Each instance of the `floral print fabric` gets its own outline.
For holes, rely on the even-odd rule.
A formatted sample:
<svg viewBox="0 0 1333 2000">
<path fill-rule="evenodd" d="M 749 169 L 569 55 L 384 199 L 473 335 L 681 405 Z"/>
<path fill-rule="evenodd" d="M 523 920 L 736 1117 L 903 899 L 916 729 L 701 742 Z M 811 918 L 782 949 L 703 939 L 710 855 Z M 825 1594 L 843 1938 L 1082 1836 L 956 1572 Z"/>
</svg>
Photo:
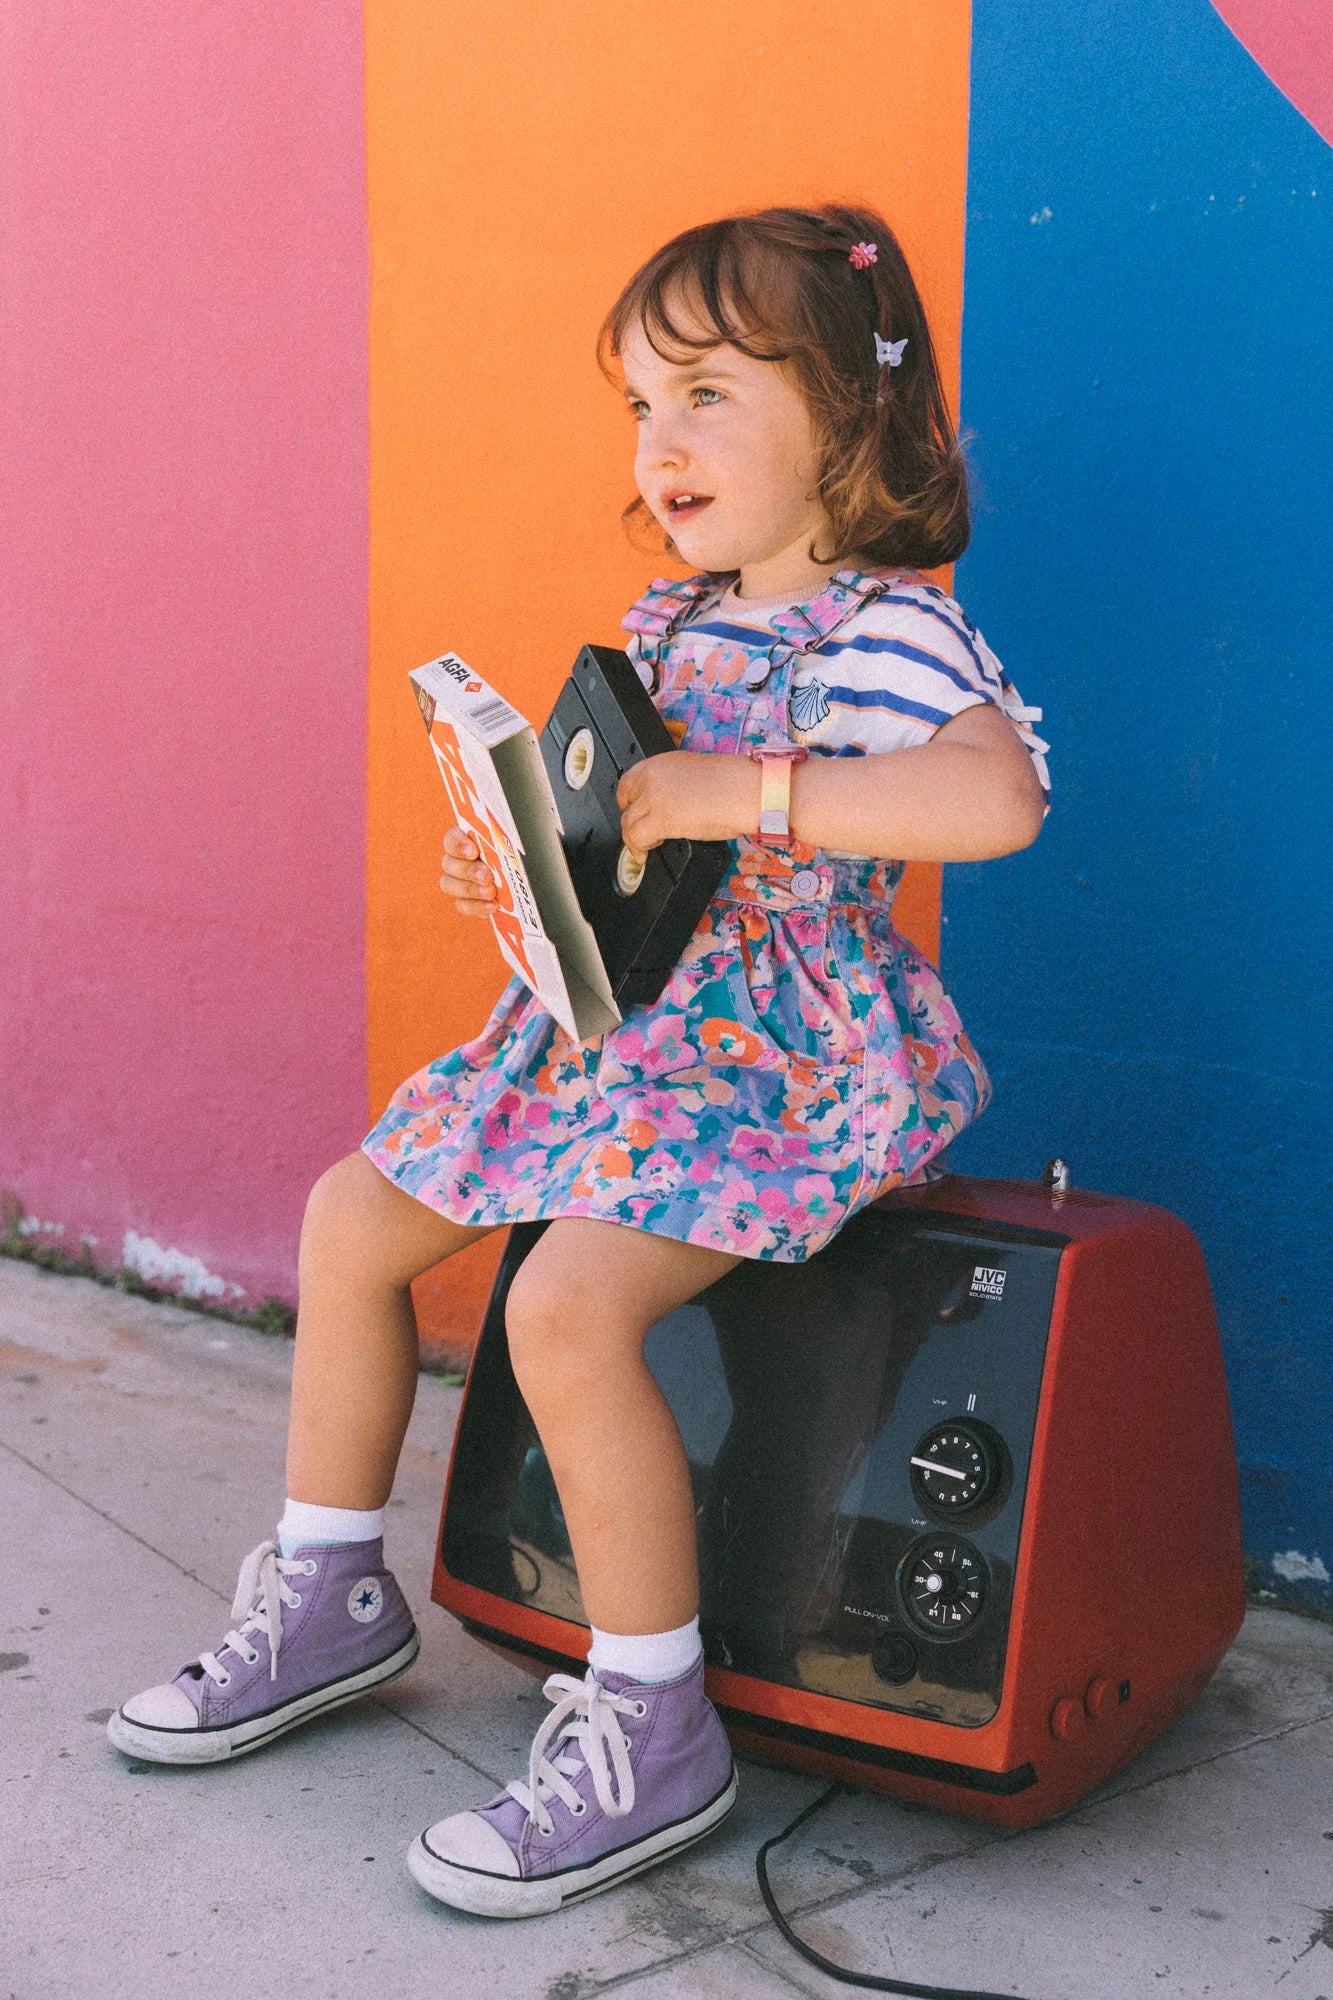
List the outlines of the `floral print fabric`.
<svg viewBox="0 0 1333 2000">
<path fill-rule="evenodd" d="M 478 1034 L 402 1083 L 361 1148 L 399 1187 L 460 1224 L 484 1226 L 568 1216 L 592 1217 L 755 1259 L 800 1263 L 824 1246 L 854 1211 L 893 1187 L 936 1177 L 940 1152 L 988 1103 L 992 1086 L 932 965 L 895 929 L 890 915 L 902 863 L 830 855 L 800 842 L 781 854 L 744 838 L 732 842 L 733 862 L 657 1002 L 631 1007 L 618 1027 L 577 1044 L 515 976 Z M 675 740 L 688 750 L 733 752 L 786 731 L 793 662 L 851 623 L 901 573 L 842 572 L 803 611 L 800 631 L 733 641 L 724 662 L 711 650 L 711 671 L 675 638 L 707 596 L 704 579 L 655 587 L 627 616 L 636 664 Z"/>
</svg>

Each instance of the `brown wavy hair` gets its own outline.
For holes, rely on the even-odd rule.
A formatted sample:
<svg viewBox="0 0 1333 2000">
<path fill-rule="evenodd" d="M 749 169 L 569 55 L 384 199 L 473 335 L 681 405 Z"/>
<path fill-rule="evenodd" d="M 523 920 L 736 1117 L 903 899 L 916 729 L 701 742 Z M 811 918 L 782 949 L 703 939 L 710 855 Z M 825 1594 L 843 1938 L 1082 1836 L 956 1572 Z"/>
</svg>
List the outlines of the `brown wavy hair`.
<svg viewBox="0 0 1333 2000">
<path fill-rule="evenodd" d="M 627 331 L 638 324 L 662 359 L 678 360 L 727 342 L 749 356 L 782 365 L 808 402 L 820 450 L 818 494 L 832 526 L 834 549 L 810 558 L 823 564 L 858 556 L 876 565 L 930 568 L 955 561 L 970 540 L 970 508 L 966 460 L 949 414 L 925 311 L 902 249 L 885 220 L 870 208 L 831 204 L 816 208 L 774 207 L 686 229 L 657 251 L 631 278 L 603 321 L 597 344 L 599 364 L 611 377 Z M 908 342 L 898 368 L 877 364 L 874 334 Z M 621 516 L 631 530 L 655 519 L 639 496 Z M 862 270 L 850 262 L 850 249 L 863 241 L 877 245 L 876 260 Z M 704 330 L 692 334 L 680 323 L 683 315 Z M 665 552 L 678 555 L 668 536 Z"/>
</svg>

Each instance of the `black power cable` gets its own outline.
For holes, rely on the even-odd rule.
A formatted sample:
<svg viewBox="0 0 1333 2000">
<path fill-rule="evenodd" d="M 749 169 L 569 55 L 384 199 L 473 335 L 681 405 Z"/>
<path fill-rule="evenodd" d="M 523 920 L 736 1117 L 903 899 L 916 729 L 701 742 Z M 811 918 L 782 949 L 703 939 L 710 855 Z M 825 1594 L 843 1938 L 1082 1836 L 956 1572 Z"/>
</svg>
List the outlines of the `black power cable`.
<svg viewBox="0 0 1333 2000">
<path fill-rule="evenodd" d="M 918 2000 L 1016 2000 L 1014 1995 L 999 1995 L 974 1989 L 958 1989 L 901 1982 L 844 1968 L 824 1957 L 793 1933 L 778 1907 L 768 1881 L 766 1857 L 770 1850 L 788 1839 L 807 1820 L 834 1797 L 842 1793 L 852 1794 L 854 1789 L 835 1781 L 818 1797 L 798 1814 L 783 1831 L 764 1842 L 756 1853 L 756 1869 L 760 1891 L 772 1919 L 792 1947 L 817 1968 L 836 1979 L 855 1986 L 914 1997 Z"/>
</svg>

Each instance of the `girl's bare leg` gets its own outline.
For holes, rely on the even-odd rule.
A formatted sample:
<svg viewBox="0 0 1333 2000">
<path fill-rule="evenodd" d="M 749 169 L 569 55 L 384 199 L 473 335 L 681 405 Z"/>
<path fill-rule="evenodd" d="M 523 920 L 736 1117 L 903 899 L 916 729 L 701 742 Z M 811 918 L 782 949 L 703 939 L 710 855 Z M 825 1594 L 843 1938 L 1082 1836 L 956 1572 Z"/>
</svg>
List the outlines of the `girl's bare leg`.
<svg viewBox="0 0 1333 2000">
<path fill-rule="evenodd" d="M 398 1188 L 360 1151 L 339 1161 L 319 1178 L 309 1198 L 300 1242 L 298 1315 L 287 1463 L 287 1496 L 310 1503 L 359 1510 L 379 1508 L 387 1502 L 415 1395 L 418 1371 L 418 1338 L 410 1291 L 411 1280 L 491 1230 L 457 1225 Z"/>
<path fill-rule="evenodd" d="M 636 1635 L 673 1630 L 698 1613 L 696 1530 L 686 1456 L 678 1427 L 642 1356 L 645 1336 L 656 1321 L 715 1281 L 741 1260 L 736 1256 L 600 1221 L 566 1217 L 551 1224 L 520 1267 L 507 1294 L 506 1321 L 515 1375 L 542 1441 L 559 1493 L 588 1621 L 602 1631 Z"/>
</svg>

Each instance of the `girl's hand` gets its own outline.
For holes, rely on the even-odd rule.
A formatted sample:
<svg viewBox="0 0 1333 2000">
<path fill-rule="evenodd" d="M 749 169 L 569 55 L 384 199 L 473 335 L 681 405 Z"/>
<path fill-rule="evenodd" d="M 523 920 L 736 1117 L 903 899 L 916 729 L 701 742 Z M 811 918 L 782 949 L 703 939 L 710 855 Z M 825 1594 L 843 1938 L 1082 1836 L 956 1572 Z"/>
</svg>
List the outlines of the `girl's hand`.
<svg viewBox="0 0 1333 2000">
<path fill-rule="evenodd" d="M 622 839 L 637 858 L 668 839 L 731 840 L 758 829 L 761 777 L 758 765 L 747 756 L 727 753 L 702 754 L 678 750 L 646 758 L 623 773 L 615 796 L 622 812 Z"/>
<path fill-rule="evenodd" d="M 468 916 L 488 916 L 494 904 L 495 890 L 490 868 L 480 860 L 476 842 L 459 826 L 453 826 L 444 834 L 441 889 L 453 896 L 461 913 Z"/>
</svg>

